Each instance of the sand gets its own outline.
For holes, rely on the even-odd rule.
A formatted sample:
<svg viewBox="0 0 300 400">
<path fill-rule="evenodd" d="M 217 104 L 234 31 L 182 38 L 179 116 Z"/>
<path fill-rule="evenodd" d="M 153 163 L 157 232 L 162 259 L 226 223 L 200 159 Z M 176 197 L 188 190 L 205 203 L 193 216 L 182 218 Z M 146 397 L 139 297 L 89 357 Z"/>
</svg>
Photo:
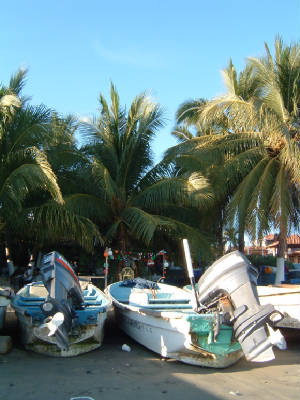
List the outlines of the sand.
<svg viewBox="0 0 300 400">
<path fill-rule="evenodd" d="M 107 331 L 103 345 L 100 349 L 74 358 L 53 358 L 25 351 L 19 342 L 18 333 L 14 326 L 10 325 L 8 333 L 12 334 L 14 343 L 12 351 L 4 355 L 0 355 L 0 400 L 68 400 L 74 397 L 88 396 L 95 400 L 104 399 L 132 400 L 143 399 L 202 400 L 233 399 L 237 398 L 261 400 L 299 399 L 299 330 L 288 336 L 288 348 L 285 352 L 275 349 L 276 359 L 268 363 L 261 364 L 251 363 L 243 359 L 233 366 L 222 370 L 217 370 L 186 365 L 173 360 L 162 360 L 160 356 L 144 348 L 114 327 Z M 130 345 L 131 352 L 122 351 L 122 344 Z"/>
</svg>

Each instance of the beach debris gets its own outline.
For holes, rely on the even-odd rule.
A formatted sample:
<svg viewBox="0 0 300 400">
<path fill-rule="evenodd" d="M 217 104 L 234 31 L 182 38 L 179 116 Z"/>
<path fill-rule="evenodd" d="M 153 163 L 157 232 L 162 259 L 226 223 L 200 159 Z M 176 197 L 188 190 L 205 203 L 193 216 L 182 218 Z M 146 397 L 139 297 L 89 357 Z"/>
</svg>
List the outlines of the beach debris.
<svg viewBox="0 0 300 400">
<path fill-rule="evenodd" d="M 132 351 L 131 350 L 131 347 L 126 344 L 123 344 L 122 346 L 122 350 L 128 352 Z"/>
<path fill-rule="evenodd" d="M 229 394 L 235 396 L 241 396 L 241 393 L 238 391 L 230 391 Z"/>
<path fill-rule="evenodd" d="M 70 400 L 95 400 L 91 397 L 85 396 L 82 396 L 78 397 L 71 397 Z"/>
</svg>

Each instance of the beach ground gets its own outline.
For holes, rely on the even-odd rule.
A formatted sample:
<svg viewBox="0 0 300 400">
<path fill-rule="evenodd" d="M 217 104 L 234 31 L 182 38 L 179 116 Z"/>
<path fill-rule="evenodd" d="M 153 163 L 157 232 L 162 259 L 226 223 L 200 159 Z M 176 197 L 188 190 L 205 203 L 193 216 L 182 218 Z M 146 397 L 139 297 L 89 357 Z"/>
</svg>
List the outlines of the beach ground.
<svg viewBox="0 0 300 400">
<path fill-rule="evenodd" d="M 0 400 L 68 400 L 75 397 L 89 397 L 95 400 L 105 399 L 132 400 L 142 399 L 203 400 L 215 400 L 240 398 L 258 400 L 287 400 L 299 399 L 299 331 L 288 332 L 288 348 L 285 352 L 275 349 L 276 359 L 268 363 L 260 364 L 248 362 L 243 359 L 233 366 L 220 370 L 191 366 L 172 360 L 165 361 L 158 355 L 146 349 L 132 340 L 112 325 L 107 331 L 103 345 L 100 349 L 74 358 L 53 358 L 25 351 L 20 344 L 13 313 L 8 313 L 5 334 L 12 335 L 14 345 L 12 351 L 4 355 L 0 355 Z M 130 345 L 131 352 L 122 351 L 122 344 Z"/>
</svg>

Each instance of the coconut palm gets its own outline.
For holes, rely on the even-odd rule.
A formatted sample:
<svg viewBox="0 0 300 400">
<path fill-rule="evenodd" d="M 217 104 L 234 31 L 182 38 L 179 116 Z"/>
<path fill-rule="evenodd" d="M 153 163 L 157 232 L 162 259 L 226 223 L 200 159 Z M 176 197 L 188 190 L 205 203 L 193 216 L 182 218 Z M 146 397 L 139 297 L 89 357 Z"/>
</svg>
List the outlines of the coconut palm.
<svg viewBox="0 0 300 400">
<path fill-rule="evenodd" d="M 271 193 L 264 195 L 256 196 L 256 206 L 259 200 L 259 217 L 260 221 L 266 221 L 266 215 L 270 216 L 273 223 L 280 231 L 280 244 L 279 257 L 283 258 L 285 250 L 285 240 L 291 227 L 298 228 L 299 196 L 299 137 L 300 77 L 300 49 L 299 44 L 284 45 L 279 36 L 275 41 L 274 60 L 266 43 L 266 56 L 260 59 L 256 58 L 250 58 L 249 63 L 260 86 L 260 90 L 256 94 L 248 103 L 241 106 L 242 113 L 237 112 L 237 118 L 232 118 L 241 123 L 251 116 L 252 129 L 261 133 L 261 138 L 267 159 L 264 158 L 265 166 L 259 165 L 262 171 L 258 172 L 258 166 L 251 170 L 257 174 L 263 173 L 265 183 L 258 184 Z M 255 195 L 252 200 L 253 206 L 248 209 L 248 216 L 253 212 Z M 244 191 L 243 199 L 245 197 L 245 181 L 239 192 Z M 259 230 L 265 231 L 265 223 L 261 223 Z M 247 178 L 251 182 L 251 173 Z M 272 191 L 274 193 L 270 204 L 271 195 Z M 272 179 L 266 176 L 273 174 Z M 228 111 L 232 116 L 232 108 Z M 236 102 L 237 107 L 238 111 L 240 106 Z M 248 193 L 252 192 L 252 188 Z"/>
<path fill-rule="evenodd" d="M 274 57 L 273 57 L 267 44 L 265 44 L 266 56 L 262 58 L 249 58 L 250 64 L 254 67 L 255 73 L 263 89 L 260 96 L 263 105 L 269 112 L 274 113 L 279 126 L 280 132 L 283 137 L 279 137 L 275 143 L 272 143 L 273 147 L 281 157 L 281 167 L 278 171 L 277 180 L 275 188 L 275 192 L 277 197 L 275 204 L 276 213 L 274 217 L 274 224 L 279 230 L 279 241 L 278 264 L 280 271 L 281 278 L 277 275 L 277 281 L 283 277 L 284 265 L 284 256 L 286 249 L 286 238 L 289 232 L 290 228 L 296 225 L 296 229 L 299 229 L 299 189 L 300 175 L 299 168 L 300 154 L 299 150 L 300 138 L 300 43 L 293 43 L 289 46 L 284 45 L 282 39 L 278 36 L 275 41 L 274 52 Z M 289 182 L 283 182 L 286 178 Z"/>
<path fill-rule="evenodd" d="M 179 145 L 179 154 L 185 153 L 184 157 L 180 154 L 180 163 L 184 162 L 186 169 L 190 163 L 192 168 L 196 168 L 196 163 L 202 171 L 208 170 L 214 177 L 214 186 L 219 181 L 219 189 L 228 196 L 229 201 L 227 209 L 228 223 L 237 224 L 240 233 L 239 248 L 243 248 L 241 239 L 246 228 L 253 237 L 260 237 L 274 227 L 280 230 L 281 245 L 280 256 L 284 254 L 285 239 L 290 229 L 299 229 L 299 93 L 300 89 L 299 72 L 299 45 L 284 46 L 280 38 L 275 40 L 275 56 L 274 61 L 266 44 L 267 55 L 261 59 L 250 59 L 245 70 L 237 77 L 232 62 L 223 73 L 227 88 L 226 94 L 209 102 L 199 110 L 198 115 L 201 124 L 214 126 L 216 121 L 225 116 L 229 130 L 222 135 L 204 136 Z"/>
<path fill-rule="evenodd" d="M 45 197 L 40 191 L 27 198 L 25 213 L 33 217 L 28 221 L 30 227 L 31 237 L 35 244 L 36 249 L 40 249 L 46 245 L 47 247 L 56 245 L 62 242 L 78 244 L 91 254 L 94 250 L 94 246 L 95 240 L 103 244 L 103 240 L 97 226 L 89 219 L 83 215 L 79 215 L 69 208 L 64 200 L 64 205 L 58 203 L 49 197 Z M 84 166 L 87 161 L 85 156 L 78 150 L 75 137 L 79 122 L 71 114 L 63 118 L 56 113 L 52 113 L 48 128 L 50 133 L 50 137 L 43 145 L 43 150 L 57 178 L 58 183 L 64 198 L 71 194 L 80 190 L 80 171 Z"/>
<path fill-rule="evenodd" d="M 191 138 L 213 134 L 225 134 L 234 129 L 240 131 L 244 128 L 244 125 L 239 127 L 234 127 L 231 120 L 227 116 L 226 110 L 228 106 L 233 107 L 233 103 L 238 102 L 238 100 L 249 101 L 256 97 L 260 87 L 260 82 L 254 73 L 254 67 L 249 64 L 238 75 L 236 70 L 231 59 L 230 59 L 228 67 L 222 71 L 223 78 L 227 91 L 226 95 L 222 96 L 214 101 L 209 101 L 202 98 L 194 100 L 187 101 L 181 104 L 176 113 L 177 126 L 173 130 L 172 134 L 181 142 Z"/>
<path fill-rule="evenodd" d="M 299 229 L 299 185 L 300 181 L 299 168 L 300 157 L 299 146 L 300 66 L 299 44 L 285 46 L 278 37 L 275 42 L 275 57 L 274 61 L 266 44 L 267 55 L 261 59 L 250 59 L 247 67 L 255 84 L 248 98 L 242 98 L 234 83 L 234 74 L 227 74 L 227 82 L 233 82 L 227 85 L 229 89 L 227 94 L 210 102 L 201 111 L 200 119 L 204 124 L 214 123 L 215 119 L 225 114 L 230 128 L 228 134 L 221 137 L 215 138 L 204 147 L 198 146 L 198 155 L 202 157 L 202 162 L 214 157 L 214 164 L 220 166 L 219 180 L 234 186 L 239 184 L 230 201 L 229 212 L 232 221 L 238 222 L 240 227 L 246 226 L 252 236 L 260 236 L 269 231 L 271 226 L 280 229 L 281 246 L 278 256 L 283 257 L 285 239 L 290 228 Z"/>
<path fill-rule="evenodd" d="M 28 242 L 31 251 L 38 251 L 45 245 L 49 246 L 63 240 L 74 240 L 92 252 L 95 237 L 101 240 L 98 229 L 91 221 L 70 211 L 65 207 L 60 186 L 65 190 L 67 180 L 79 159 L 79 153 L 75 146 L 74 131 L 76 124 L 71 117 L 62 118 L 44 106 L 32 106 L 28 104 L 28 98 L 20 97 L 27 71 L 19 71 L 11 78 L 9 87 L 1 87 L 2 99 L 6 97 L 5 103 L 2 101 L 0 127 L 0 219 L 2 231 L 1 238 L 2 243 L 11 239 L 24 243 Z M 12 100 L 7 106 L 7 97 Z"/>
<path fill-rule="evenodd" d="M 144 94 L 138 95 L 133 101 L 127 113 L 120 105 L 119 95 L 112 83 L 111 88 L 111 105 L 100 95 L 101 115 L 91 123 L 84 126 L 82 140 L 86 140 L 87 144 L 82 150 L 90 162 L 86 164 L 86 168 L 81 168 L 81 183 L 84 183 L 85 193 L 71 195 L 66 198 L 66 205 L 82 215 L 90 218 L 100 226 L 105 227 L 105 237 L 107 242 L 116 244 L 123 251 L 137 241 L 147 246 L 158 232 L 168 235 L 193 235 L 195 240 L 201 236 L 197 231 L 180 220 L 180 211 L 195 205 L 199 206 L 204 204 L 211 196 L 206 180 L 198 174 L 194 174 L 184 177 L 177 177 L 162 163 L 152 167 L 153 161 L 150 145 L 157 130 L 163 126 L 162 109 Z M 177 207 L 177 219 L 174 215 L 174 207 Z"/>
<path fill-rule="evenodd" d="M 216 218 L 210 221 L 210 225 L 215 227 L 217 234 L 216 239 L 221 252 L 223 248 L 223 228 L 225 223 L 224 219 L 226 215 L 225 210 L 235 186 L 231 185 L 229 191 L 229 185 L 224 186 L 224 180 L 223 182 L 216 178 L 219 169 L 213 168 L 204 159 L 202 163 L 197 159 L 195 147 L 199 146 L 203 149 L 206 144 L 209 149 L 216 138 L 215 135 L 226 135 L 232 132 L 242 130 L 243 126 L 234 126 L 235 119 L 230 118 L 226 110 L 230 105 L 232 108 L 233 100 L 238 101 L 251 99 L 255 97 L 259 87 L 259 82 L 253 72 L 253 67 L 248 65 L 238 76 L 231 59 L 228 66 L 222 73 L 227 90 L 227 94 L 213 101 L 209 101 L 201 99 L 193 101 L 188 101 L 182 104 L 177 111 L 176 115 L 178 124 L 174 129 L 172 133 L 181 143 L 186 142 L 185 144 L 180 145 L 180 153 L 185 152 L 185 157 L 179 161 L 185 168 L 194 170 L 199 168 L 209 179 L 214 188 L 215 196 L 214 215 Z M 239 247 L 243 251 L 244 245 L 244 226 L 240 220 L 241 225 L 239 229 L 240 234 Z M 190 140 L 201 136 L 201 139 L 194 142 Z M 211 161 L 217 164 L 221 159 Z M 172 159 L 174 156 L 173 151 L 171 151 Z M 200 156 L 203 157 L 203 150 Z M 210 166 L 208 171 L 207 165 Z"/>
<path fill-rule="evenodd" d="M 0 148 L 0 223 L 2 242 L 5 240 L 5 233 L 9 230 L 11 225 L 19 216 L 28 193 L 38 190 L 48 194 L 57 202 L 62 203 L 62 196 L 56 178 L 45 155 L 36 144 L 40 141 L 44 133 L 45 127 L 49 120 L 50 111 L 43 106 L 35 107 L 25 105 L 25 99 L 19 96 L 23 83 L 25 72 L 20 71 L 11 78 L 9 87 L 2 86 L 0 89 Z"/>
</svg>

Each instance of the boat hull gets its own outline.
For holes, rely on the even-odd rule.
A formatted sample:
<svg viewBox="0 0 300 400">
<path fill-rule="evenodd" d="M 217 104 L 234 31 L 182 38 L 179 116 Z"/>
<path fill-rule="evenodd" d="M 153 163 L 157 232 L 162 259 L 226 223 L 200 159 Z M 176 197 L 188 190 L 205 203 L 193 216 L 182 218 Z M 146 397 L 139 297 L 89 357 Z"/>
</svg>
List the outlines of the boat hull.
<svg viewBox="0 0 300 400">
<path fill-rule="evenodd" d="M 26 298 L 21 292 L 11 304 L 15 310 L 21 333 L 21 340 L 25 348 L 34 352 L 50 356 L 61 357 L 73 357 L 96 349 L 101 347 L 103 341 L 105 326 L 109 312 L 111 312 L 112 304 L 103 293 L 103 298 L 107 302 L 102 306 L 90 304 L 85 304 L 84 308 L 80 310 L 76 310 L 77 317 L 76 322 L 68 336 L 69 346 L 67 349 L 61 349 L 57 346 L 55 336 L 48 336 L 49 331 L 47 327 L 42 327 L 45 321 L 40 309 L 40 304 L 44 302 L 44 297 L 30 297 L 30 304 L 24 305 Z M 94 290 L 98 293 L 98 289 L 94 286 Z M 38 289 L 43 289 L 40 284 Z"/>
<path fill-rule="evenodd" d="M 9 303 L 10 302 L 6 300 L 8 299 L 2 298 L 0 296 L 0 330 L 2 330 L 4 326 L 6 312 L 7 306 Z"/>
<path fill-rule="evenodd" d="M 143 310 L 137 311 L 132 311 L 116 307 L 116 316 L 118 324 L 125 333 L 133 339 L 142 345 L 165 358 L 171 358 L 182 362 L 188 364 L 205 367 L 224 368 L 236 363 L 244 354 L 239 347 L 236 351 L 225 352 L 222 354 L 216 354 L 194 345 L 189 323 L 183 320 L 182 316 L 171 315 L 167 312 L 162 313 L 161 317 L 150 315 Z"/>
<path fill-rule="evenodd" d="M 6 313 L 7 306 L 10 304 L 10 299 L 6 296 L 3 295 L 2 297 L 1 293 L 2 289 L 0 287 L 0 330 L 2 330 L 4 326 Z M 7 292 L 8 291 L 3 289 L 3 292 Z"/>
<path fill-rule="evenodd" d="M 114 290 L 118 293 L 120 282 L 109 286 L 107 292 L 111 296 L 115 311 L 115 316 L 117 324 L 127 335 L 142 345 L 165 358 L 175 359 L 184 363 L 203 367 L 224 368 L 236 363 L 243 355 L 240 344 L 233 337 L 232 327 L 223 324 L 221 313 L 199 314 L 192 310 L 191 296 L 182 290 L 166 285 L 160 284 L 161 290 L 167 290 L 174 291 L 167 294 L 172 296 L 167 300 L 154 299 L 155 304 L 141 305 L 126 301 L 121 301 L 112 294 Z M 145 298 L 153 295 L 146 291 L 133 290 L 137 295 L 137 302 L 140 295 Z M 216 323 L 218 324 L 218 333 L 214 335 Z M 184 296 L 183 302 L 179 304 L 179 298 Z M 120 295 L 122 298 L 122 287 L 121 289 Z M 123 294 L 128 289 L 124 288 Z"/>
<path fill-rule="evenodd" d="M 69 335 L 69 348 L 66 350 L 61 350 L 56 344 L 55 336 L 48 336 L 48 329 L 40 329 L 39 326 L 34 323 L 32 317 L 24 314 L 23 312 L 16 310 L 16 313 L 21 331 L 21 340 L 26 350 L 30 350 L 42 354 L 50 356 L 65 357 L 73 357 L 96 349 L 101 347 L 103 341 L 105 322 L 107 318 L 106 312 L 98 313 L 96 324 L 80 326 Z"/>
<path fill-rule="evenodd" d="M 263 305 L 268 304 L 272 304 L 276 310 L 280 311 L 284 316 L 284 318 L 276 324 L 276 327 L 281 328 L 287 328 L 300 329 L 300 285 L 286 285 L 284 284 L 282 285 L 257 286 L 257 290 L 259 298 L 260 303 Z"/>
</svg>

